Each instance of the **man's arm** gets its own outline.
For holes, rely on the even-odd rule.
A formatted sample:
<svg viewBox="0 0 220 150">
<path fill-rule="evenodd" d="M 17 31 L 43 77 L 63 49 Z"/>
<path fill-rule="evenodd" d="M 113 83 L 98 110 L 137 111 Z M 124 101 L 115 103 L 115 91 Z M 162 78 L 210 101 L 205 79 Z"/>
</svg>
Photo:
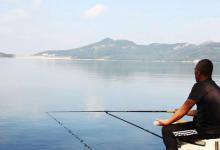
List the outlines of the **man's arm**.
<svg viewBox="0 0 220 150">
<path fill-rule="evenodd" d="M 189 112 L 185 115 L 189 116 L 192 116 L 193 117 L 197 115 L 197 110 L 192 110 L 188 111 Z M 175 113 L 178 109 L 175 109 L 170 111 L 173 112 L 171 113 Z"/>
<path fill-rule="evenodd" d="M 183 105 L 172 115 L 174 116 L 172 116 L 168 119 L 167 120 L 157 119 L 157 121 L 158 121 L 160 125 L 168 125 L 173 123 L 180 119 L 189 112 L 189 111 L 196 103 L 196 101 L 191 99 L 187 99 Z"/>
</svg>

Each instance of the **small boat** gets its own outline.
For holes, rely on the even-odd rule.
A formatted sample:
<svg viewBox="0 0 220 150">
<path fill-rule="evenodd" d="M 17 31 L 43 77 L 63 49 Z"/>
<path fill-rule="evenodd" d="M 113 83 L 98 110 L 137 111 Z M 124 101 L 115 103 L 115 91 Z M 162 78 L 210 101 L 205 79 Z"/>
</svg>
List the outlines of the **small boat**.
<svg viewBox="0 0 220 150">
<path fill-rule="evenodd" d="M 218 139 L 207 139 L 199 140 L 191 141 L 190 143 L 188 142 L 180 142 L 180 148 L 177 149 L 180 150 L 220 150 L 220 138 L 216 138 Z"/>
</svg>

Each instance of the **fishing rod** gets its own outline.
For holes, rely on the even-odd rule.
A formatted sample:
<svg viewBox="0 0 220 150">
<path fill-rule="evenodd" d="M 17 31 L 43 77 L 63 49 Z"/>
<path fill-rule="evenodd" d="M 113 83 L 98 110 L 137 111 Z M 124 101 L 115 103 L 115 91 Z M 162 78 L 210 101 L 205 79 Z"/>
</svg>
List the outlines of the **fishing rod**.
<svg viewBox="0 0 220 150">
<path fill-rule="evenodd" d="M 146 132 L 155 136 L 162 139 L 162 138 L 163 137 L 158 134 L 142 127 L 126 120 L 122 118 L 112 114 L 109 112 L 140 112 L 140 113 L 144 112 L 148 112 L 165 113 L 175 113 L 176 111 L 176 109 L 171 109 L 173 110 L 159 110 L 153 111 L 155 110 L 151 110 L 143 111 L 145 110 L 133 111 L 115 111 L 109 110 L 101 111 L 97 110 L 99 111 L 49 111 L 45 113 L 52 118 L 54 120 L 61 126 L 67 130 L 69 134 L 70 134 L 75 138 L 88 149 L 91 150 L 92 150 L 92 147 L 90 146 L 82 139 L 77 135 L 71 131 L 68 127 L 64 126 L 63 123 L 58 120 L 51 114 L 49 113 L 61 113 L 78 112 L 103 112 L 110 116 L 120 120 L 131 125 L 136 127 L 140 129 L 145 131 Z M 195 142 L 185 141 L 185 142 L 197 145 L 204 146 L 204 143 Z M 155 120 L 154 125 L 161 125 L 156 121 Z"/>
<path fill-rule="evenodd" d="M 172 109 L 170 110 L 87 110 L 89 111 L 84 110 L 72 111 L 73 110 L 61 111 L 49 111 L 47 112 L 56 113 L 72 113 L 83 112 L 81 113 L 86 112 L 97 112 L 95 113 L 106 112 L 104 113 L 109 112 L 114 112 L 112 113 L 117 112 L 119 112 L 124 113 L 122 112 L 129 113 L 173 113 L 177 110 L 176 109 Z"/>
<path fill-rule="evenodd" d="M 65 126 L 50 113 L 87 113 L 103 113 L 103 112 L 110 116 L 120 120 L 124 122 L 134 126 L 142 130 L 159 138 L 162 138 L 162 136 L 158 135 L 158 134 L 151 131 L 133 123 L 126 120 L 117 116 L 112 114 L 113 113 L 117 113 L 115 112 L 122 113 L 175 113 L 176 109 L 172 109 L 170 110 L 86 110 L 88 111 L 84 110 L 72 111 L 73 110 L 61 111 L 49 111 L 45 113 L 47 114 L 59 124 L 59 125 L 64 127 L 68 132 L 70 134 L 75 138 L 81 142 L 87 149 L 92 150 L 91 146 L 90 146 L 86 143 L 77 135 L 73 133 L 70 129 Z M 154 123 L 155 125 L 159 125 L 158 123 Z"/>
</svg>

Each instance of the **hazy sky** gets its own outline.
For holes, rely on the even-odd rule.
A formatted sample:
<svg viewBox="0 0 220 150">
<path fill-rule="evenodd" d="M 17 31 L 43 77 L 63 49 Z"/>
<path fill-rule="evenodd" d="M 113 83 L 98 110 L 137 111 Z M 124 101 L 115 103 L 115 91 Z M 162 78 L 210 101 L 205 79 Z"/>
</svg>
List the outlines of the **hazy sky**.
<svg viewBox="0 0 220 150">
<path fill-rule="evenodd" d="M 147 44 L 155 42 L 164 43 L 186 42 L 195 43 L 200 43 L 206 41 L 216 41 L 220 42 L 220 0 L 135 0 L 137 1 L 129 0 L 0 0 L 0 51 L 5 52 L 18 53 L 22 53 L 26 52 L 30 53 L 50 49 L 62 49 L 75 48 L 83 45 L 102 40 L 104 38 L 109 37 L 115 39 L 124 39 L 131 40 L 139 44 Z"/>
</svg>

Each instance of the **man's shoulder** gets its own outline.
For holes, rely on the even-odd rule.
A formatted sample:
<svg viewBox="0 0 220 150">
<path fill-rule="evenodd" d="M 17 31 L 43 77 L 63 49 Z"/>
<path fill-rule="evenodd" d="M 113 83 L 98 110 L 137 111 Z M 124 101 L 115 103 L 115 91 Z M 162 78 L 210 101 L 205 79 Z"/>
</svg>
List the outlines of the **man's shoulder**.
<svg viewBox="0 0 220 150">
<path fill-rule="evenodd" d="M 203 85 L 204 87 L 204 84 L 200 82 L 196 82 L 196 84 L 195 82 L 192 88 L 193 89 L 197 89 L 202 87 Z"/>
</svg>

